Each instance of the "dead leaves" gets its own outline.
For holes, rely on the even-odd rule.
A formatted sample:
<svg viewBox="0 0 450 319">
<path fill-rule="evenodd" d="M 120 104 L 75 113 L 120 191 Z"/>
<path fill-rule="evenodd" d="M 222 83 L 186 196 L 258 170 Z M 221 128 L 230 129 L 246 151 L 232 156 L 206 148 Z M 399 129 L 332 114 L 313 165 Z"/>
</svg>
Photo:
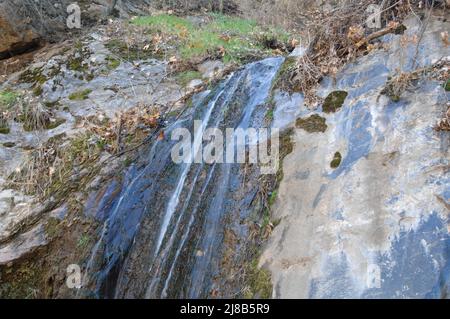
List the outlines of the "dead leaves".
<svg viewBox="0 0 450 319">
<path fill-rule="evenodd" d="M 446 47 L 450 45 L 449 34 L 449 32 L 447 31 L 443 32 L 441 32 L 440 35 L 442 41 Z"/>
<path fill-rule="evenodd" d="M 435 130 L 438 131 L 443 131 L 450 132 L 450 104 L 448 104 L 447 107 L 447 111 L 444 117 L 440 120 L 439 121 L 435 127 Z"/>
<path fill-rule="evenodd" d="M 351 41 L 356 44 L 363 40 L 365 33 L 364 28 L 361 26 L 350 26 L 349 30 L 347 34 L 347 38 Z"/>
<path fill-rule="evenodd" d="M 138 105 L 122 113 L 113 120 L 104 119 L 100 121 L 98 117 L 91 117 L 82 122 L 81 126 L 98 136 L 103 142 L 105 150 L 112 154 L 116 153 L 122 149 L 121 141 L 126 141 L 139 140 L 139 137 L 147 135 L 149 131 L 156 129 L 160 126 L 161 116 L 158 106 L 148 105 L 144 103 L 139 103 Z"/>
</svg>

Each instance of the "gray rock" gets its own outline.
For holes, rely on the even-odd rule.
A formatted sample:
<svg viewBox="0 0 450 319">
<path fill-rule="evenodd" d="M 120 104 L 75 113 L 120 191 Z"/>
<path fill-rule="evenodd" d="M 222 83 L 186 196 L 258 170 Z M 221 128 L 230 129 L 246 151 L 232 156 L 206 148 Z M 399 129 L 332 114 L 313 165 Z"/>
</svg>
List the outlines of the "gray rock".
<svg viewBox="0 0 450 319">
<path fill-rule="evenodd" d="M 223 62 L 216 60 L 218 61 L 207 61 L 198 66 L 198 71 L 203 74 L 201 75 L 205 78 L 208 79 L 215 78 L 213 77 L 218 74 L 223 70 L 225 66 Z"/>
<path fill-rule="evenodd" d="M 326 119 L 328 127 L 325 133 L 308 133 L 303 130 L 296 130 L 293 136 L 294 150 L 283 162 L 284 179 L 280 186 L 274 219 L 281 218 L 260 261 L 271 270 L 274 289 L 273 296 L 279 298 L 411 298 L 438 297 L 445 293 L 443 283 L 450 274 L 448 251 L 450 243 L 447 202 L 450 194 L 450 187 L 447 169 L 449 164 L 449 140 L 447 135 L 438 133 L 432 129 L 443 113 L 443 107 L 449 96 L 438 81 L 423 80 L 410 92 L 405 93 L 397 104 L 384 96 L 378 97 L 386 82 L 388 75 L 396 75 L 403 54 L 403 69 L 412 69 L 415 54 L 415 44 L 399 51 L 400 35 L 384 37 L 390 45 L 389 51 L 376 51 L 347 66 L 334 80 L 325 78 L 318 93 L 324 97 L 334 90 L 345 90 L 348 95 L 341 109 L 329 114 L 321 113 Z M 448 50 L 439 38 L 439 33 L 450 28 L 449 23 L 432 19 L 420 45 L 417 68 L 428 65 L 438 58 L 448 55 Z M 289 99 L 278 97 L 277 102 L 280 108 L 274 116 L 289 108 Z M 417 32 L 420 24 L 413 20 L 407 20 L 408 35 Z M 330 164 L 337 151 L 343 156 L 338 168 L 332 168 Z M 299 109 L 290 112 L 303 117 Z"/>
<path fill-rule="evenodd" d="M 45 226 L 41 223 L 36 226 L 29 231 L 25 233 L 20 235 L 11 242 L 4 245 L 0 247 L 0 265 L 4 265 L 14 261 L 31 252 L 37 248 L 43 246 L 47 244 L 47 240 L 45 232 Z"/>
</svg>

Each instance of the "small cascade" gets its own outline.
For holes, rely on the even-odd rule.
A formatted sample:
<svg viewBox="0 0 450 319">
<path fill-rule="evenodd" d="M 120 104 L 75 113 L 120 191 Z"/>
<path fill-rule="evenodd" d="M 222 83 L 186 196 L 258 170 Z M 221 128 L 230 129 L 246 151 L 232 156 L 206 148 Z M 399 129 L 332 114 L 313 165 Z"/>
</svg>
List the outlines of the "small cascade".
<svg viewBox="0 0 450 319">
<path fill-rule="evenodd" d="M 250 199 L 255 193 L 257 178 L 254 187 L 247 186 L 240 192 L 235 192 L 243 184 L 242 164 L 220 164 L 190 163 L 176 164 L 172 161 L 171 150 L 178 141 L 172 141 L 170 137 L 175 128 L 185 128 L 194 133 L 194 120 L 201 120 L 200 128 L 192 135 L 198 147 L 206 128 L 218 128 L 224 132 L 226 128 L 259 128 L 265 126 L 266 103 L 270 95 L 273 81 L 284 60 L 280 57 L 252 63 L 232 74 L 214 89 L 199 94 L 193 98 L 193 106 L 186 115 L 165 129 L 166 139 L 155 142 L 141 151 L 139 159 L 131 166 L 122 179 L 121 188 L 108 200 L 111 204 L 100 209 L 96 215 L 104 217 L 98 240 L 86 265 L 84 294 L 101 298 L 174 298 L 187 297 L 194 298 L 207 297 L 215 283 L 215 277 L 219 272 L 226 221 L 244 218 L 251 210 Z M 193 156 L 202 150 L 193 146 Z M 246 230 L 244 226 L 239 232 L 245 234 Z"/>
</svg>

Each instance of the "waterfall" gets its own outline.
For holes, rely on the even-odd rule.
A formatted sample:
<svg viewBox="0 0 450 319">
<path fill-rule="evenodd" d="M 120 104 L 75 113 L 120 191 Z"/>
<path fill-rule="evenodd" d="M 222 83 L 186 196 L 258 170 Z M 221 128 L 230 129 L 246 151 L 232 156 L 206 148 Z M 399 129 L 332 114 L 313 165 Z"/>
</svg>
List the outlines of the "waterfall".
<svg viewBox="0 0 450 319">
<path fill-rule="evenodd" d="M 170 156 L 174 142 L 170 138 L 170 133 L 176 128 L 187 128 L 193 132 L 193 120 L 201 120 L 201 128 L 195 132 L 194 141 L 201 141 L 205 129 L 211 127 L 223 128 L 228 127 L 236 128 L 261 127 L 264 123 L 264 116 L 267 111 L 266 103 L 270 96 L 273 81 L 283 61 L 281 57 L 268 59 L 249 64 L 232 74 L 215 88 L 193 98 L 193 106 L 186 115 L 166 129 L 166 139 L 155 143 L 142 151 L 137 162 L 132 166 L 123 179 L 121 192 L 112 200 L 115 204 L 104 214 L 106 218 L 100 231 L 99 240 L 92 251 L 86 266 L 84 293 L 92 293 L 98 297 L 145 297 L 149 298 L 170 297 L 188 297 L 197 298 L 206 295 L 211 287 L 213 276 L 219 271 L 220 253 L 224 230 L 223 220 L 234 212 L 245 211 L 243 203 L 248 201 L 247 194 L 243 193 L 241 198 L 232 198 L 230 188 L 238 184 L 240 164 L 216 164 L 193 163 L 174 164 Z M 193 156 L 202 151 L 194 146 Z"/>
</svg>

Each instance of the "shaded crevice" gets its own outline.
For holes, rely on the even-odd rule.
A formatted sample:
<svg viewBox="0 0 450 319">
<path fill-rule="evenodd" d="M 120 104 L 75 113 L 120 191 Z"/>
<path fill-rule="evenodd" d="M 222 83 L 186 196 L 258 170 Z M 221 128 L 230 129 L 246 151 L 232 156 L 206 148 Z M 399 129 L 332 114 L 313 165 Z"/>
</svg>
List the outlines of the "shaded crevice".
<svg viewBox="0 0 450 319">
<path fill-rule="evenodd" d="M 44 42 L 40 39 L 36 39 L 30 42 L 14 44 L 10 49 L 6 51 L 0 52 L 0 60 L 4 60 L 17 56 L 24 54 L 33 52 L 38 50 L 44 46 Z"/>
</svg>

